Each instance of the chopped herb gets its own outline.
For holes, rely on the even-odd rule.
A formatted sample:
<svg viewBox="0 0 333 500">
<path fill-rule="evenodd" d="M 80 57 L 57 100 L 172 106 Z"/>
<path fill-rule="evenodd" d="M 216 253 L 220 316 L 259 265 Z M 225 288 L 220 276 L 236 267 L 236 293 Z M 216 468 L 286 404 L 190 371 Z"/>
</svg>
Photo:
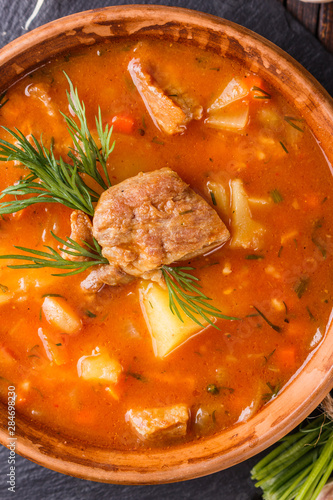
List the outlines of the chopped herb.
<svg viewBox="0 0 333 500">
<path fill-rule="evenodd" d="M 275 325 L 269 320 L 268 319 L 256 306 L 253 306 L 254 308 L 258 313 L 271 328 L 280 333 L 282 329 L 281 328 L 281 327 Z"/>
<path fill-rule="evenodd" d="M 278 256 L 280 259 L 281 255 L 283 249 L 283 246 L 281 246 L 278 252 Z"/>
<path fill-rule="evenodd" d="M 309 307 L 307 305 L 306 309 L 309 315 L 310 320 L 312 321 L 316 321 L 316 320 Z"/>
<path fill-rule="evenodd" d="M 220 387 L 220 390 L 228 391 L 231 395 L 232 394 L 236 391 L 233 388 L 225 386 L 221 386 L 223 387 Z"/>
<path fill-rule="evenodd" d="M 200 286 L 198 278 L 188 273 L 189 270 L 193 270 L 193 267 L 172 267 L 164 265 L 161 269 L 168 290 L 169 298 L 169 307 L 172 313 L 176 315 L 183 322 L 178 306 L 182 309 L 184 313 L 196 323 L 202 327 L 205 326 L 196 318 L 199 316 L 216 329 L 219 329 L 208 316 L 212 316 L 229 320 L 236 320 L 240 318 L 227 316 L 221 313 L 221 311 L 208 302 L 212 300 L 204 294 L 200 289 L 199 291 Z"/>
<path fill-rule="evenodd" d="M 323 204 L 329 199 L 327 198 L 329 197 L 325 196 L 321 203 Z"/>
<path fill-rule="evenodd" d="M 58 346 L 62 346 L 62 343 L 57 343 L 54 345 Z"/>
<path fill-rule="evenodd" d="M 87 316 L 91 318 L 95 318 L 96 316 L 96 314 L 95 314 L 89 310 L 86 310 L 85 313 Z"/>
<path fill-rule="evenodd" d="M 153 307 L 153 306 L 150 300 L 149 303 L 151 307 L 152 309 Z"/>
<path fill-rule="evenodd" d="M 143 382 L 147 382 L 147 378 L 142 375 L 141 374 L 129 371 L 127 371 L 126 374 L 126 376 L 129 376 L 139 381 Z"/>
<path fill-rule="evenodd" d="M 216 410 L 213 411 L 211 417 L 212 415 L 212 420 L 215 425 L 216 421 Z"/>
<path fill-rule="evenodd" d="M 283 300 L 283 302 L 285 309 L 286 314 L 288 314 L 288 308 L 285 302 Z"/>
<path fill-rule="evenodd" d="M 273 355 L 275 353 L 276 349 L 273 350 L 273 351 L 266 356 L 264 356 L 265 360 L 266 365 L 267 364 L 269 360 Z"/>
<path fill-rule="evenodd" d="M 215 205 L 216 206 L 217 204 L 214 192 L 212 191 L 210 191 L 210 195 L 214 206 Z"/>
<path fill-rule="evenodd" d="M 6 95 L 6 92 L 4 92 L 4 93 L 0 95 L 0 109 L 10 100 L 8 99 L 4 100 Z"/>
<path fill-rule="evenodd" d="M 325 249 L 324 244 L 321 243 L 318 238 L 312 237 L 312 241 L 317 248 L 318 248 L 324 259 L 325 259 L 327 255 L 326 248 Z"/>
<path fill-rule="evenodd" d="M 176 94 L 169 94 L 168 97 L 178 97 L 178 95 Z"/>
<path fill-rule="evenodd" d="M 39 311 L 39 321 L 42 321 L 42 306 Z"/>
<path fill-rule="evenodd" d="M 36 358 L 40 359 L 40 356 L 39 356 L 35 354 L 30 354 L 32 355 L 28 355 L 28 358 Z"/>
<path fill-rule="evenodd" d="M 218 395 L 220 393 L 220 389 L 214 384 L 209 384 L 206 389 L 208 393 L 212 394 L 213 395 Z"/>
<path fill-rule="evenodd" d="M 199 268 L 202 269 L 203 269 L 214 266 L 219 264 L 219 261 L 217 261 L 215 262 L 209 263 L 204 265 Z"/>
<path fill-rule="evenodd" d="M 278 394 L 278 393 L 280 389 L 280 384 L 275 385 L 277 386 L 271 386 L 273 385 L 269 383 L 271 382 L 267 382 L 266 384 L 270 390 L 272 392 L 263 394 L 262 399 L 267 402 L 268 401 Z"/>
<path fill-rule="evenodd" d="M 254 85 L 251 89 L 252 92 L 260 92 L 264 95 L 255 95 L 254 98 L 257 99 L 271 99 L 271 95 L 264 90 L 259 87 L 255 86 Z"/>
<path fill-rule="evenodd" d="M 145 116 L 143 115 L 141 120 L 142 122 L 142 126 L 145 131 L 147 127 L 146 125 Z"/>
<path fill-rule="evenodd" d="M 270 191 L 270 194 L 273 200 L 273 202 L 277 204 L 283 201 L 283 197 L 280 192 L 276 189 L 272 189 L 274 190 Z"/>
<path fill-rule="evenodd" d="M 259 260 L 264 258 L 264 256 L 260 255 L 252 254 L 248 254 L 250 255 L 246 255 L 245 258 L 247 260 Z"/>
<path fill-rule="evenodd" d="M 301 132 L 304 132 L 304 129 L 303 129 L 297 125 L 296 124 L 295 122 L 304 122 L 304 120 L 302 119 L 289 116 L 285 116 L 284 119 L 288 124 L 297 130 Z"/>
<path fill-rule="evenodd" d="M 295 291 L 299 299 L 301 299 L 308 287 L 309 281 L 310 281 L 309 277 L 301 277 L 295 285 L 294 287 L 294 291 Z"/>
<path fill-rule="evenodd" d="M 183 215 L 191 213 L 193 213 L 193 212 L 192 208 L 191 210 L 187 210 L 179 213 L 179 215 Z"/>
<path fill-rule="evenodd" d="M 139 128 L 138 131 L 141 136 L 144 136 L 145 134 L 145 130 L 141 128 Z"/>
<path fill-rule="evenodd" d="M 152 140 L 152 142 L 160 145 L 164 145 L 164 142 L 160 140 L 157 136 L 154 136 Z"/>
<path fill-rule="evenodd" d="M 59 294 L 46 294 L 42 295 L 42 298 L 49 297 L 56 297 L 65 298 L 63 299 L 67 300 L 66 298 Z"/>
<path fill-rule="evenodd" d="M 3 293 L 7 293 L 9 290 L 10 289 L 6 286 L 2 284 L 0 284 L 0 289 Z"/>
<path fill-rule="evenodd" d="M 279 141 L 281 146 L 282 146 L 283 149 L 288 155 L 289 151 L 288 150 L 282 141 Z"/>
<path fill-rule="evenodd" d="M 38 392 L 42 399 L 44 399 L 44 397 L 42 393 L 38 388 L 34 387 L 31 388 Z"/>
</svg>

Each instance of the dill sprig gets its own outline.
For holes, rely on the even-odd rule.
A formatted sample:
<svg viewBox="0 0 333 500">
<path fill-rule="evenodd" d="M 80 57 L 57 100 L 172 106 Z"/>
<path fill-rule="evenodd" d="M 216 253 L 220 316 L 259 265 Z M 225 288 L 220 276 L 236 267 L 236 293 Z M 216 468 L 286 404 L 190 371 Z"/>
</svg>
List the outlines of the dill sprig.
<svg viewBox="0 0 333 500">
<path fill-rule="evenodd" d="M 281 444 L 259 462 L 251 471 L 252 479 L 257 481 L 255 485 L 263 490 L 263 500 L 311 500 L 317 497 L 333 471 L 333 422 L 323 414 L 312 421 L 300 426 L 297 432 L 289 435 L 281 440 Z"/>
<path fill-rule="evenodd" d="M 254 85 L 251 89 L 252 92 L 259 92 L 262 94 L 260 95 L 254 95 L 254 98 L 257 99 L 271 99 L 271 95 L 267 92 L 259 87 L 255 86 Z"/>
<path fill-rule="evenodd" d="M 95 119 L 98 136 L 101 144 L 101 148 L 98 147 L 88 127 L 87 122 L 84 102 L 79 99 L 77 87 L 76 89 L 65 72 L 65 75 L 69 83 L 70 91 L 66 91 L 67 97 L 70 107 L 79 121 L 79 126 L 74 119 L 62 113 L 61 113 L 67 123 L 68 131 L 72 139 L 74 147 L 72 151 L 70 151 L 68 155 L 72 160 L 79 172 L 87 174 L 91 177 L 105 190 L 112 185 L 111 184 L 106 164 L 108 158 L 114 148 L 114 142 L 110 145 L 112 131 L 112 127 L 109 128 L 107 123 L 104 130 L 103 127 L 100 106 L 98 109 L 98 115 Z M 106 180 L 104 180 L 97 167 L 99 162 L 103 170 Z"/>
<path fill-rule="evenodd" d="M 176 315 L 183 322 L 179 308 L 191 319 L 200 326 L 205 326 L 198 320 L 197 316 L 201 317 L 206 322 L 215 328 L 219 329 L 213 322 L 209 316 L 212 316 L 229 320 L 238 320 L 239 318 L 223 315 L 221 311 L 209 303 L 212 299 L 208 297 L 200 290 L 199 279 L 186 271 L 195 269 L 192 267 L 172 267 L 164 265 L 161 268 L 169 294 L 169 306 L 172 313 Z"/>
<path fill-rule="evenodd" d="M 52 275 L 57 276 L 71 276 L 85 271 L 89 268 L 93 266 L 109 263 L 107 259 L 102 256 L 101 248 L 95 238 L 93 240 L 94 245 L 84 242 L 85 248 L 70 238 L 65 240 L 57 236 L 51 231 L 52 236 L 64 247 L 58 249 L 62 252 L 71 256 L 88 258 L 91 260 L 85 261 L 73 261 L 65 259 L 56 249 L 46 245 L 44 246 L 49 250 L 46 252 L 19 246 L 13 246 L 17 249 L 32 255 L 24 255 L 20 254 L 12 255 L 0 255 L 0 259 L 5 259 L 24 260 L 32 263 L 29 264 L 8 265 L 9 268 L 14 269 L 49 268 L 54 268 L 64 270 L 73 270 L 73 271 Z"/>
<path fill-rule="evenodd" d="M 16 140 L 17 146 L 4 140 L 0 139 L 0 161 L 9 161 L 14 160 L 18 161 L 29 169 L 30 173 L 15 184 L 4 189 L 0 195 L 0 200 L 7 195 L 15 196 L 14 200 L 0 203 L 0 214 L 14 213 L 36 203 L 61 203 L 73 209 L 81 210 L 89 215 L 93 215 L 94 211 L 92 203 L 98 200 L 98 194 L 89 189 L 78 173 L 77 168 L 64 162 L 62 158 L 56 161 L 53 151 L 52 143 L 49 149 L 31 134 L 32 143 L 17 129 L 13 131 L 5 127 L 3 128 Z"/>
<path fill-rule="evenodd" d="M 301 132 L 304 132 L 304 129 L 303 129 L 296 124 L 295 122 L 297 122 L 301 123 L 305 121 L 303 119 L 290 116 L 285 116 L 284 119 L 288 124 L 297 130 Z"/>
<path fill-rule="evenodd" d="M 6 92 L 5 92 L 0 95 L 0 109 L 9 101 L 8 97 L 7 99 L 5 99 L 6 95 Z"/>
<path fill-rule="evenodd" d="M 85 174 L 94 179 L 104 191 L 111 185 L 106 165 L 107 160 L 114 147 L 114 143 L 110 146 L 112 130 L 107 124 L 103 130 L 103 126 L 100 107 L 96 121 L 96 126 L 101 148 L 98 147 L 89 130 L 86 119 L 84 103 L 80 101 L 77 90 L 66 74 L 71 91 L 67 93 L 69 105 L 77 117 L 80 123 L 80 128 L 74 119 L 63 114 L 67 124 L 68 130 L 73 142 L 73 146 L 68 154 L 72 164 L 65 162 L 62 157 L 56 159 L 53 152 L 53 142 L 49 149 L 43 144 L 42 137 L 39 141 L 31 134 L 31 143 L 19 129 L 12 130 L 2 127 L 15 139 L 16 145 L 0 139 L 0 161 L 17 161 L 29 169 L 30 173 L 14 185 L 6 188 L 0 195 L 0 200 L 6 195 L 16 196 L 14 200 L 0 203 L 0 214 L 6 214 L 16 212 L 36 203 L 61 203 L 73 209 L 81 210 L 89 215 L 93 215 L 94 211 L 92 204 L 98 201 L 100 194 L 87 185 L 80 174 Z M 104 172 L 105 181 L 98 169 L 99 164 Z"/>
</svg>

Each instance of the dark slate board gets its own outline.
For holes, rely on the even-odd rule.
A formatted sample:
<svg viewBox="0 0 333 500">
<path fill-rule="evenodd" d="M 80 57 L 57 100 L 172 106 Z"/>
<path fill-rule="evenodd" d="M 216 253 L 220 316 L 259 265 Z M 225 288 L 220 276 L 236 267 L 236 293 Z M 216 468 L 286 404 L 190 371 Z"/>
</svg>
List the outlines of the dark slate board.
<svg viewBox="0 0 333 500">
<path fill-rule="evenodd" d="M 171 499 L 182 500 L 257 500 L 261 498 L 260 492 L 256 490 L 250 478 L 250 471 L 253 466 L 266 452 L 225 471 L 187 482 L 153 486 L 125 486 L 101 484 L 69 477 L 43 468 L 18 456 L 16 460 L 16 495 L 20 500 L 43 499 L 58 500 L 91 500 L 95 499 L 104 500 L 167 500 Z M 202 11 L 225 18 L 249 28 L 272 41 L 290 54 L 315 76 L 331 95 L 333 94 L 333 58 L 310 33 L 305 30 L 284 8 L 278 0 L 151 0 L 133 2 L 129 1 L 77 0 L 45 0 L 37 16 L 30 24 L 29 30 L 55 19 L 84 10 L 112 5 L 127 4 L 157 4 L 189 8 Z M 0 0 L 0 47 L 26 32 L 24 27 L 38 0 Z M 13 497 L 13 493 L 8 492 L 8 449 L 0 447 L 0 500 Z"/>
</svg>

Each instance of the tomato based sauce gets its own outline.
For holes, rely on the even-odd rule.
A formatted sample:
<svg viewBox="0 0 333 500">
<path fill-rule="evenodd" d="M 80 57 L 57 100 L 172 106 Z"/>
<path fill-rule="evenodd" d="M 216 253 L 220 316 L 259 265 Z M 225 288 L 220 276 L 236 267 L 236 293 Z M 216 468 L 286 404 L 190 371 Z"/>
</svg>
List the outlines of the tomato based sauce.
<svg viewBox="0 0 333 500">
<path fill-rule="evenodd" d="M 154 330 L 149 302 L 142 299 L 148 285 L 138 278 L 124 285 L 102 287 L 97 293 L 89 293 L 80 286 L 89 271 L 69 277 L 53 276 L 62 272 L 57 269 L 10 269 L 7 265 L 24 264 L 11 258 L 0 260 L 0 395 L 5 402 L 8 384 L 16 387 L 18 412 L 64 436 L 107 447 L 131 450 L 148 446 L 168 446 L 179 441 L 148 442 L 136 433 L 128 419 L 128 411 L 186 405 L 189 415 L 185 434 L 180 441 L 190 441 L 214 434 L 249 419 L 278 394 L 309 358 L 326 334 L 332 308 L 333 194 L 332 172 L 311 131 L 289 102 L 260 78 L 235 62 L 212 53 L 161 42 L 130 42 L 121 41 L 91 47 L 65 58 L 60 57 L 22 79 L 6 93 L 7 102 L 0 108 L 0 125 L 12 129 L 16 127 L 31 141 L 31 134 L 48 147 L 53 140 L 55 157 L 66 156 L 72 144 L 62 113 L 71 116 L 65 91 L 68 87 L 67 74 L 85 105 L 88 124 L 93 136 L 97 135 L 95 119 L 100 107 L 104 124 L 113 125 L 112 140 L 116 143 L 106 165 L 113 185 L 138 174 L 168 167 L 174 171 L 215 209 L 230 232 L 231 238 L 218 249 L 181 264 L 195 268 L 190 272 L 198 278 L 203 291 L 223 314 L 237 319 L 213 318 L 214 327 L 206 323 L 197 326 L 182 340 L 170 345 L 162 356 L 155 350 L 162 332 Z M 38 203 L 0 219 L 0 255 L 20 254 L 15 245 L 45 252 L 45 245 L 58 249 L 51 231 L 63 240 L 70 235 L 70 209 L 58 203 Z M 202 109 L 202 116 L 189 120 L 180 133 L 168 134 L 159 126 L 127 70 L 132 58 L 138 59 L 172 102 L 184 95 Z M 1 162 L 0 191 L 28 174 L 28 170 L 15 161 Z M 93 376 L 91 359 L 107 360 L 106 364 L 113 367 L 112 375 L 105 379 L 103 369 Z M 63 312 L 67 324 L 55 319 L 54 307 Z M 2 128 L 1 138 L 13 143 L 13 137 Z M 166 332 L 168 319 L 161 316 L 160 328 Z"/>
</svg>

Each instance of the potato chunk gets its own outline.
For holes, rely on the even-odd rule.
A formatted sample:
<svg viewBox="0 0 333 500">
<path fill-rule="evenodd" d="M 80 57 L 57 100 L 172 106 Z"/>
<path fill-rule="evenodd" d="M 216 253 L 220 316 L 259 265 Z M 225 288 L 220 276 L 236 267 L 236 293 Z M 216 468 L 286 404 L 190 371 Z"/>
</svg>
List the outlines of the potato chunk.
<svg viewBox="0 0 333 500">
<path fill-rule="evenodd" d="M 163 358 L 178 346 L 203 329 L 181 311 L 182 323 L 177 316 L 170 311 L 169 304 L 169 292 L 156 283 L 152 283 L 142 282 L 139 289 L 141 308 L 150 334 L 152 338 L 154 352 L 157 357 Z M 202 317 L 198 320 L 203 324 Z"/>
<path fill-rule="evenodd" d="M 186 436 L 187 429 L 187 425 L 189 418 L 188 406 L 181 404 L 172 406 L 137 410 L 130 409 L 126 414 L 126 420 L 129 421 L 139 438 L 146 441 L 151 441 L 155 442 L 172 440 Z"/>
<path fill-rule="evenodd" d="M 92 355 L 84 356 L 79 359 L 77 366 L 79 376 L 85 380 L 102 382 L 116 384 L 123 370 L 121 364 L 115 359 L 110 357 L 107 352 L 100 352 L 98 348 L 93 351 Z"/>
<path fill-rule="evenodd" d="M 246 126 L 248 122 L 249 116 L 249 103 L 246 101 L 236 101 L 232 103 L 209 115 L 205 121 L 206 124 L 212 128 L 224 130 L 236 131 L 243 130 Z"/>
<path fill-rule="evenodd" d="M 209 113 L 218 111 L 224 107 L 229 105 L 234 102 L 245 97 L 249 94 L 249 90 L 245 83 L 241 81 L 241 80 L 237 78 L 233 78 L 227 85 L 222 92 L 218 97 L 211 105 L 208 109 Z"/>
<path fill-rule="evenodd" d="M 65 299 L 57 297 L 45 297 L 42 307 L 43 312 L 48 322 L 58 329 L 65 333 L 72 335 L 78 333 L 82 326 L 82 322 L 78 315 L 67 302 Z"/>
<path fill-rule="evenodd" d="M 69 359 L 68 353 L 65 346 L 63 344 L 62 339 L 60 335 L 52 332 L 47 329 L 39 327 L 38 331 L 38 335 L 42 342 L 46 355 L 51 362 L 59 366 L 67 363 Z"/>
<path fill-rule="evenodd" d="M 263 237 L 265 229 L 261 224 L 253 220 L 249 204 L 248 198 L 244 189 L 242 181 L 238 179 L 231 180 L 232 202 L 231 220 L 232 234 L 232 239 L 230 245 L 233 248 L 243 248 L 257 250 L 261 248 L 263 244 Z"/>
</svg>

